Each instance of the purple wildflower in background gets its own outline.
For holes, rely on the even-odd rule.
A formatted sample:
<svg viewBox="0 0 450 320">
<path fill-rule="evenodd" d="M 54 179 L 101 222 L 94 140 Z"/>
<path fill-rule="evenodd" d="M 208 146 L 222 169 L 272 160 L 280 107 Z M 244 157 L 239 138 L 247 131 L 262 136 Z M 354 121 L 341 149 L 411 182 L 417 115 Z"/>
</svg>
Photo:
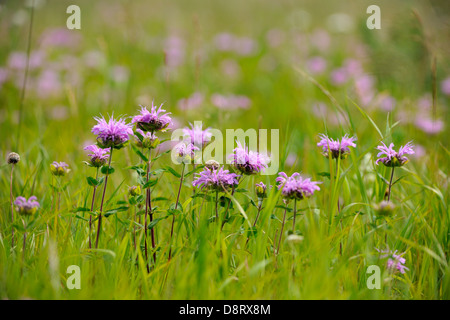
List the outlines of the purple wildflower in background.
<svg viewBox="0 0 450 320">
<path fill-rule="evenodd" d="M 445 95 L 450 96 L 450 76 L 449 76 L 441 82 L 441 90 Z"/>
<path fill-rule="evenodd" d="M 90 158 L 90 164 L 94 167 L 100 167 L 104 165 L 109 157 L 109 155 L 110 151 L 107 149 L 103 149 L 99 147 L 96 145 L 89 145 L 83 149 L 89 151 L 88 155 Z"/>
<path fill-rule="evenodd" d="M 401 257 L 406 253 L 397 254 L 397 249 L 393 252 L 389 249 L 381 251 L 377 249 L 376 250 L 382 253 L 384 254 L 379 256 L 381 257 L 379 258 L 388 258 L 387 264 L 387 268 L 394 271 L 396 270 L 403 274 L 409 269 L 404 265 L 406 262 L 405 258 Z"/>
<path fill-rule="evenodd" d="M 190 96 L 189 97 L 180 99 L 177 103 L 178 108 L 181 110 L 191 110 L 196 108 L 202 105 L 204 98 L 203 94 L 199 92 L 195 92 Z"/>
<path fill-rule="evenodd" d="M 309 178 L 304 179 L 300 174 L 296 172 L 289 177 L 286 173 L 280 172 L 278 177 L 275 179 L 278 184 L 278 189 L 282 189 L 282 196 L 287 199 L 293 199 L 300 200 L 312 196 L 316 190 L 320 190 L 319 186 L 316 185 L 322 182 L 313 181 Z"/>
<path fill-rule="evenodd" d="M 116 121 L 112 115 L 108 122 L 104 118 L 94 117 L 94 119 L 99 123 L 92 128 L 92 133 L 97 134 L 97 139 L 98 145 L 102 148 L 115 148 L 119 149 L 129 140 L 129 136 L 133 134 L 131 127 L 131 125 L 126 123 L 125 119 L 121 118 Z"/>
<path fill-rule="evenodd" d="M 404 154 L 414 154 L 413 146 L 411 142 L 409 142 L 404 146 L 400 147 L 399 151 L 397 153 L 393 148 L 395 144 L 391 143 L 388 148 L 382 141 L 382 145 L 378 146 L 377 149 L 381 151 L 376 156 L 379 157 L 385 154 L 385 157 L 382 157 L 376 160 L 377 166 L 381 162 L 388 167 L 393 167 L 402 166 L 410 160 Z"/>
<path fill-rule="evenodd" d="M 177 157 L 179 162 L 187 163 L 191 163 L 194 158 L 196 149 L 197 150 L 201 150 L 200 149 L 191 143 L 179 142 L 181 143 L 177 144 L 174 148 L 175 154 Z"/>
<path fill-rule="evenodd" d="M 184 136 L 190 140 L 190 142 L 196 146 L 203 147 L 208 143 L 210 142 L 212 137 L 212 133 L 209 131 L 209 127 L 202 131 L 202 126 L 197 124 L 194 125 L 190 124 L 190 128 L 186 126 L 183 130 Z"/>
<path fill-rule="evenodd" d="M 199 173 L 197 173 L 192 185 L 198 188 L 219 191 L 223 191 L 228 189 L 238 184 L 238 179 L 237 181 L 238 174 L 230 173 L 229 170 L 224 170 L 223 167 L 216 169 L 209 169 L 206 167 Z"/>
<path fill-rule="evenodd" d="M 416 117 L 415 125 L 424 132 L 430 134 L 437 134 L 444 130 L 444 123 L 442 120 L 438 119 L 432 119 L 426 116 L 420 115 Z"/>
<path fill-rule="evenodd" d="M 14 202 L 15 207 L 16 205 L 16 209 L 20 215 L 29 216 L 35 213 L 40 206 L 39 202 L 37 200 L 36 196 L 31 196 L 28 200 L 24 197 L 20 196 L 19 195 Z"/>
<path fill-rule="evenodd" d="M 63 162 L 58 162 L 54 161 L 50 166 L 50 169 L 53 175 L 58 176 L 63 176 L 71 170 L 68 169 L 69 165 L 67 163 Z"/>
<path fill-rule="evenodd" d="M 244 143 L 244 147 L 239 143 L 241 142 L 237 142 L 238 147 L 233 150 L 234 153 L 230 155 L 232 165 L 238 170 L 242 173 L 248 175 L 256 174 L 264 171 L 267 167 L 267 163 L 269 162 L 269 158 L 257 152 L 252 151 L 248 151 L 248 147 Z"/>
<path fill-rule="evenodd" d="M 348 155 L 350 151 L 350 147 L 356 147 L 356 144 L 354 142 L 356 139 L 356 137 L 348 137 L 347 134 L 339 140 L 334 140 L 323 134 L 320 134 L 321 140 L 316 146 L 322 147 L 322 153 L 325 157 L 329 157 L 329 150 L 333 159 L 337 159 L 339 157 L 343 160 Z"/>
<path fill-rule="evenodd" d="M 148 131 L 152 132 L 165 130 L 172 122 L 170 115 L 169 117 L 170 112 L 165 114 L 166 110 L 162 109 L 162 104 L 158 108 L 154 106 L 152 101 L 152 106 L 150 112 L 145 106 L 141 106 L 140 115 L 133 117 L 132 122 L 133 124 L 136 123 L 136 127 L 144 131 Z"/>
</svg>

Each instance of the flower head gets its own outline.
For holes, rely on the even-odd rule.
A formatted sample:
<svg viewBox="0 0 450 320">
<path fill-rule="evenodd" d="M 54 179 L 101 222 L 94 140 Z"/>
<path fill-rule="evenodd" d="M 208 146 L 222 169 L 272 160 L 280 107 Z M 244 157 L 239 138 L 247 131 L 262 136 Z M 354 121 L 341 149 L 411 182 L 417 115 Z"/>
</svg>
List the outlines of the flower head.
<svg viewBox="0 0 450 320">
<path fill-rule="evenodd" d="M 117 149 L 122 148 L 127 141 L 129 140 L 129 136 L 133 134 L 131 127 L 131 125 L 126 123 L 125 119 L 121 118 L 116 121 L 112 115 L 108 122 L 103 118 L 95 117 L 94 119 L 99 123 L 92 128 L 92 133 L 96 134 L 98 143 L 101 148 L 109 148 L 113 147 Z"/>
<path fill-rule="evenodd" d="M 230 173 L 229 170 L 224 170 L 223 167 L 216 169 L 210 169 L 206 167 L 201 172 L 196 174 L 196 177 L 192 184 L 196 187 L 201 188 L 206 188 L 210 190 L 223 191 L 233 186 L 238 184 L 238 179 L 237 181 L 238 174 Z"/>
<path fill-rule="evenodd" d="M 200 147 L 204 147 L 206 144 L 210 142 L 212 137 L 212 133 L 210 132 L 209 131 L 209 127 L 202 131 L 202 126 L 197 124 L 194 125 L 190 124 L 190 128 L 186 126 L 183 130 L 183 133 L 186 138 L 190 139 L 191 143 L 195 145 Z"/>
<path fill-rule="evenodd" d="M 152 132 L 145 132 L 140 129 L 136 129 L 136 133 L 135 131 L 134 135 L 136 138 L 136 145 L 141 148 L 148 149 L 155 149 L 160 143 L 160 141 L 158 137 Z"/>
<path fill-rule="evenodd" d="M 276 180 L 278 184 L 278 189 L 282 189 L 282 196 L 287 199 L 295 199 L 300 200 L 312 196 L 316 190 L 320 190 L 319 186 L 316 185 L 322 182 L 313 181 L 309 178 L 304 179 L 300 174 L 296 172 L 289 177 L 284 172 L 280 172 Z"/>
<path fill-rule="evenodd" d="M 377 249 L 376 250 L 378 251 L 382 253 L 384 253 L 379 257 L 382 258 L 388 258 L 387 264 L 387 268 L 391 270 L 396 271 L 396 270 L 402 274 L 404 274 L 408 268 L 404 265 L 406 261 L 405 258 L 401 257 L 406 253 L 397 254 L 397 249 L 393 252 L 389 249 L 381 251 Z"/>
<path fill-rule="evenodd" d="M 242 173 L 248 175 L 250 175 L 262 172 L 266 169 L 269 161 L 269 158 L 257 152 L 252 151 L 248 151 L 248 147 L 244 143 L 244 147 L 239 143 L 241 142 L 237 142 L 238 147 L 233 150 L 234 153 L 230 155 L 232 165 Z"/>
<path fill-rule="evenodd" d="M 176 159 L 180 162 L 189 163 L 194 159 L 195 153 L 196 150 L 200 150 L 199 148 L 195 146 L 191 143 L 179 142 L 174 148 L 175 154 L 178 159 Z"/>
<path fill-rule="evenodd" d="M 51 173 L 56 176 L 64 176 L 70 171 L 68 164 L 64 162 L 58 162 L 54 161 L 50 166 Z"/>
<path fill-rule="evenodd" d="M 404 154 L 414 154 L 413 146 L 411 142 L 409 142 L 404 146 L 400 147 L 399 151 L 397 153 L 393 148 L 395 144 L 391 143 L 388 148 L 382 141 L 382 145 L 378 146 L 377 149 L 381 151 L 377 154 L 377 158 L 383 155 L 386 155 L 376 160 L 377 166 L 381 161 L 386 167 L 391 167 L 402 166 L 410 160 Z"/>
<path fill-rule="evenodd" d="M 348 137 L 347 134 L 339 140 L 334 140 L 323 134 L 320 134 L 321 140 L 316 146 L 322 147 L 322 152 L 324 156 L 328 157 L 330 152 L 333 160 L 339 157 L 343 160 L 348 155 L 350 151 L 349 147 L 356 147 L 356 144 L 354 142 L 356 139 L 356 137 Z"/>
<path fill-rule="evenodd" d="M 260 183 L 255 184 L 255 189 L 257 197 L 262 199 L 266 197 L 267 186 L 262 182 L 258 182 Z"/>
<path fill-rule="evenodd" d="M 16 152 L 12 152 L 8 154 L 7 159 L 7 163 L 10 164 L 14 164 L 14 165 L 18 163 L 20 161 L 20 157 L 19 154 L 15 153 Z"/>
<path fill-rule="evenodd" d="M 24 197 L 20 196 L 19 195 L 14 202 L 15 207 L 16 205 L 16 209 L 20 215 L 29 216 L 35 213 L 39 207 L 40 205 L 35 196 L 31 196 L 28 200 Z"/>
<path fill-rule="evenodd" d="M 144 131 L 148 131 L 152 132 L 165 130 L 171 123 L 172 125 L 172 120 L 170 116 L 169 117 L 170 112 L 165 114 L 166 110 L 162 109 L 162 105 L 157 108 L 153 105 L 152 101 L 152 106 L 150 112 L 145 106 L 141 106 L 140 115 L 133 117 L 132 122 L 133 124 L 136 123 L 136 127 Z"/>
<path fill-rule="evenodd" d="M 129 195 L 135 197 L 133 196 L 137 196 L 141 194 L 141 188 L 138 184 L 137 186 L 133 186 L 129 187 Z"/>
<path fill-rule="evenodd" d="M 89 145 L 83 149 L 89 151 L 88 155 L 90 158 L 90 164 L 94 167 L 100 167 L 104 165 L 109 157 L 109 153 L 110 153 L 108 149 L 103 149 L 99 147 L 96 145 Z"/>
</svg>

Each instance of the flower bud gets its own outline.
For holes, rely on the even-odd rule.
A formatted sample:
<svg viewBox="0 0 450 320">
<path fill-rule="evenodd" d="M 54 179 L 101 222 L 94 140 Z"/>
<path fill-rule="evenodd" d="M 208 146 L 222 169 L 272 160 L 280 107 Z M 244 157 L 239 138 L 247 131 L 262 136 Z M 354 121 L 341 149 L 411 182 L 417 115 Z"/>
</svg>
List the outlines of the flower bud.
<svg viewBox="0 0 450 320">
<path fill-rule="evenodd" d="M 141 194 L 141 187 L 139 186 L 131 186 L 129 189 L 129 195 L 134 196 L 132 197 L 137 196 Z"/>
<path fill-rule="evenodd" d="M 266 194 L 266 189 L 267 189 L 266 185 L 262 182 L 261 182 L 257 184 L 256 183 L 255 188 L 256 194 L 258 198 L 264 198 Z"/>
<path fill-rule="evenodd" d="M 395 209 L 395 205 L 392 202 L 388 201 L 383 201 L 376 205 L 375 208 L 376 214 L 379 216 L 390 216 L 394 213 Z"/>
</svg>

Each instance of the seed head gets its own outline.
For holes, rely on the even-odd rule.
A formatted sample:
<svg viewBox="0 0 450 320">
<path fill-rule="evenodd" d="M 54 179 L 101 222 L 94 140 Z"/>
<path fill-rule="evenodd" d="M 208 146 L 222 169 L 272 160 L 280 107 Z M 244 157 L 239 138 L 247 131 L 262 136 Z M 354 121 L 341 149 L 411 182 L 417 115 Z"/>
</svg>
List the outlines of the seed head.
<svg viewBox="0 0 450 320">
<path fill-rule="evenodd" d="M 20 161 L 20 157 L 19 154 L 15 153 L 16 152 L 12 152 L 8 154 L 7 159 L 7 163 L 10 164 L 16 164 Z"/>
</svg>

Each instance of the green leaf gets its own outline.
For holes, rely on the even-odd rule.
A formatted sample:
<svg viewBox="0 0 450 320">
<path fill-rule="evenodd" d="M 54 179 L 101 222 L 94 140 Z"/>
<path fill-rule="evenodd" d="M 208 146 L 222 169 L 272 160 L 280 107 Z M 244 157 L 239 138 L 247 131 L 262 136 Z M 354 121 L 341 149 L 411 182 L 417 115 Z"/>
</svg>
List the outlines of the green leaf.
<svg viewBox="0 0 450 320">
<path fill-rule="evenodd" d="M 152 187 L 156 185 L 158 181 L 158 179 L 152 179 L 150 180 L 143 185 L 143 189 L 146 189 Z"/>
<path fill-rule="evenodd" d="M 113 167 L 109 167 L 105 165 L 101 169 L 101 173 L 105 175 L 109 175 L 115 172 L 115 169 Z"/>
<path fill-rule="evenodd" d="M 99 182 L 94 178 L 92 177 L 88 177 L 86 178 L 89 185 L 93 187 L 95 187 L 99 185 Z"/>
<path fill-rule="evenodd" d="M 126 211 L 130 208 L 127 206 L 123 206 L 125 207 L 120 207 L 116 208 L 106 211 L 104 215 L 105 217 L 109 217 L 110 215 L 118 213 L 119 212 Z"/>
<path fill-rule="evenodd" d="M 159 221 L 164 220 L 169 216 L 165 216 L 165 217 L 158 218 L 153 220 L 153 221 L 148 224 L 147 229 L 150 230 L 154 227 L 155 227 L 155 226 Z"/>
<path fill-rule="evenodd" d="M 178 178 L 181 178 L 181 175 L 171 167 L 167 166 L 164 168 L 171 173 L 173 175 Z"/>
<path fill-rule="evenodd" d="M 83 212 L 90 211 L 90 208 L 82 207 L 77 207 L 77 208 L 72 211 L 72 212 L 76 213 L 77 212 Z"/>
</svg>

